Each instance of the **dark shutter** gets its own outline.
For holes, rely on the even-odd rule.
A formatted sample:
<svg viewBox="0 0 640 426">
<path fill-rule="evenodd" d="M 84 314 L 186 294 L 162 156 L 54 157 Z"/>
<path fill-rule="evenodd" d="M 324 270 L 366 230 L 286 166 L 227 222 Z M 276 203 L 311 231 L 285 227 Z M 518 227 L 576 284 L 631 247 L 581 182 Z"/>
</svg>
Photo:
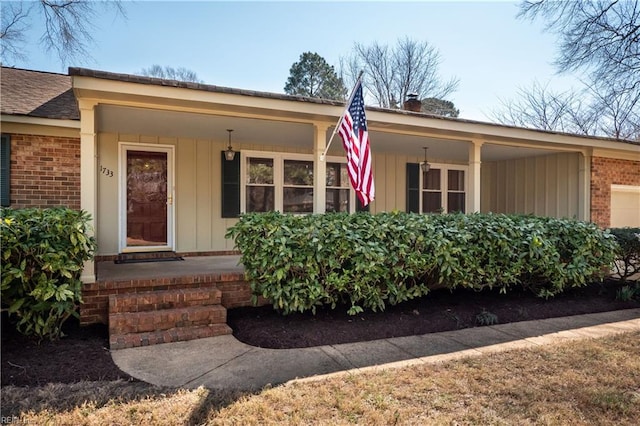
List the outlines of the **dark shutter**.
<svg viewBox="0 0 640 426">
<path fill-rule="evenodd" d="M 222 151 L 221 156 L 222 190 L 222 218 L 234 218 L 239 217 L 240 211 L 240 153 L 236 152 L 234 160 L 230 161 L 226 160 L 224 151 Z"/>
<path fill-rule="evenodd" d="M 10 205 L 10 140 L 10 136 L 2 134 L 0 141 L 0 206 L 6 207 Z"/>
<path fill-rule="evenodd" d="M 366 212 L 366 213 L 370 212 L 370 204 L 366 205 L 368 206 L 363 206 L 363 205 L 358 196 L 356 194 L 356 212 Z"/>
<path fill-rule="evenodd" d="M 420 165 L 416 163 L 407 163 L 406 166 L 406 211 L 409 212 L 420 213 L 420 189 L 419 185 L 420 173 Z"/>
</svg>

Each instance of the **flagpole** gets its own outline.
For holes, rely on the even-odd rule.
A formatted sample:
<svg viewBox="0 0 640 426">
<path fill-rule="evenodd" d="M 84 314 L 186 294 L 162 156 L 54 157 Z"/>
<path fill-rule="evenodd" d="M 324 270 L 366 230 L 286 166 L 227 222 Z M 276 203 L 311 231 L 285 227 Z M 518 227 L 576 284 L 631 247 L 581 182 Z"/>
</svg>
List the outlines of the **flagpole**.
<svg viewBox="0 0 640 426">
<path fill-rule="evenodd" d="M 348 109 L 353 99 L 356 90 L 359 84 L 361 84 L 361 80 L 364 70 L 361 70 L 358 76 L 356 83 L 346 104 L 343 112 L 340 116 L 337 125 L 336 125 L 332 134 L 329 140 L 325 149 L 321 155 L 320 158 L 321 161 L 325 161 L 326 156 L 328 149 L 329 149 L 333 139 L 337 132 L 345 115 L 346 110 Z"/>
</svg>

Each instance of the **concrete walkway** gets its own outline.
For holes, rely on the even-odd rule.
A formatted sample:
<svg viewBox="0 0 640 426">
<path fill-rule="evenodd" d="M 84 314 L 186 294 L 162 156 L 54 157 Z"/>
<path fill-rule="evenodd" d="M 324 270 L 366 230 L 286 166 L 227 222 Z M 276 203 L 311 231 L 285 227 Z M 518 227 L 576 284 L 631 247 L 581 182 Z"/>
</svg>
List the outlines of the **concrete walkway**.
<svg viewBox="0 0 640 426">
<path fill-rule="evenodd" d="M 353 374 L 374 369 L 386 369 L 480 355 L 517 348 L 528 348 L 570 340 L 601 337 L 619 333 L 640 330 L 640 308 L 617 311 L 465 329 L 454 331 L 355 343 L 296 349 L 264 349 L 244 344 L 232 336 L 224 336 L 113 351 L 111 356 L 119 368 L 135 378 L 157 385 L 190 388 L 201 386 L 212 389 L 258 390 L 267 385 L 276 385 L 292 381 L 313 380 L 337 374 Z"/>
</svg>

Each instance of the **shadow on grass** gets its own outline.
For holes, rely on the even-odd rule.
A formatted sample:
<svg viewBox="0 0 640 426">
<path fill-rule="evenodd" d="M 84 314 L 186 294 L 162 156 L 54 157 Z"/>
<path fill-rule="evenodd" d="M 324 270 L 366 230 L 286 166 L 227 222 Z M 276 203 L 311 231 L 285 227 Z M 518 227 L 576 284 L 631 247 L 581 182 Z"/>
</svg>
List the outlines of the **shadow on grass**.
<svg viewBox="0 0 640 426">
<path fill-rule="evenodd" d="M 24 413 L 32 412 L 37 413 L 46 411 L 53 414 L 67 412 L 79 409 L 88 413 L 109 405 L 116 404 L 123 405 L 129 403 L 160 400 L 169 398 L 185 390 L 168 387 L 160 387 L 137 381 L 130 381 L 119 380 L 104 382 L 88 381 L 69 384 L 51 383 L 43 386 L 31 387 L 4 386 L 0 397 L 1 413 L 2 418 L 20 417 Z M 237 401 L 244 396 L 252 394 L 245 391 L 218 391 L 201 389 L 203 397 L 192 411 L 191 416 L 193 420 L 186 424 L 200 424 L 199 419 L 204 419 L 213 410 L 218 410 Z"/>
</svg>

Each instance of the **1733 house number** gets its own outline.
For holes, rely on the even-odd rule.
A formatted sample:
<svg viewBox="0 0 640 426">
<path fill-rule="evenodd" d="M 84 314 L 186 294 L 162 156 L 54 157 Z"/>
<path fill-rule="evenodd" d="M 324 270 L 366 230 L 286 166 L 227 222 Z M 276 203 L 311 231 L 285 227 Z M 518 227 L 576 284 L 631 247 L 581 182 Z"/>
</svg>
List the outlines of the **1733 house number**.
<svg viewBox="0 0 640 426">
<path fill-rule="evenodd" d="M 114 176 L 114 172 L 112 170 L 102 166 L 101 164 L 100 168 L 100 172 L 106 176 L 108 177 L 112 177 Z"/>
</svg>

